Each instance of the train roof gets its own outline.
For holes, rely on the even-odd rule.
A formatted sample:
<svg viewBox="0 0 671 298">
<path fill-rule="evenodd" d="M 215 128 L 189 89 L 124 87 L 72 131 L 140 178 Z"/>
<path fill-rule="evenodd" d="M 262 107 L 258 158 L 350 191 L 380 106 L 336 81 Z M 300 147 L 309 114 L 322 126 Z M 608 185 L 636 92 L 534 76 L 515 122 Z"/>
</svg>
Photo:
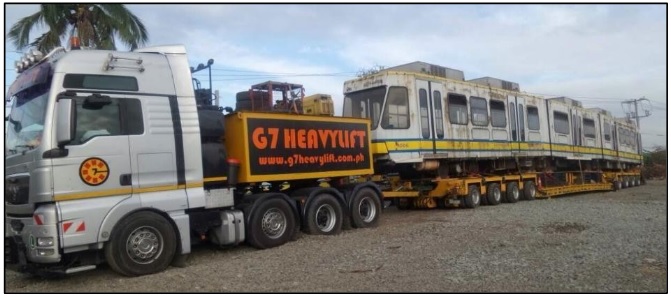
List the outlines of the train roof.
<svg viewBox="0 0 671 298">
<path fill-rule="evenodd" d="M 409 72 L 422 73 L 440 77 L 463 81 L 464 81 L 464 75 L 463 71 L 441 66 L 424 62 L 418 61 L 409 63 L 383 69 L 386 71 L 404 71 Z"/>
<path fill-rule="evenodd" d="M 552 98 L 548 98 L 545 100 L 551 101 L 555 101 L 564 103 L 571 106 L 578 107 L 582 107 L 582 103 L 574 99 L 567 97 L 556 97 Z"/>
</svg>

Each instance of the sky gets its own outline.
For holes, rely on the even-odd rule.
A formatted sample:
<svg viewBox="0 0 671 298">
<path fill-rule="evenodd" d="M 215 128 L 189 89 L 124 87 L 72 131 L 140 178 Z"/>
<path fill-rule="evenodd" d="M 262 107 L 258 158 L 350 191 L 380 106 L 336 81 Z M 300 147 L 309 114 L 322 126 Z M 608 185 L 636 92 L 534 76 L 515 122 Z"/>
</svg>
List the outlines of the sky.
<svg viewBox="0 0 671 298">
<path fill-rule="evenodd" d="M 548 97 L 565 96 L 580 100 L 585 107 L 601 107 L 622 118 L 629 107 L 622 105 L 622 101 L 645 97 L 651 101 L 640 108 L 650 110 L 651 115 L 641 119 L 643 149 L 667 145 L 667 107 L 668 41 L 666 4 L 631 5 L 625 4 L 598 5 L 524 4 L 485 5 L 481 4 L 376 4 L 370 5 L 348 4 L 257 4 L 253 5 L 207 4 L 126 4 L 127 8 L 142 20 L 149 33 L 148 46 L 171 44 L 185 44 L 192 67 L 214 59 L 212 67 L 213 88 L 221 93 L 221 106 L 235 106 L 235 93 L 249 89 L 251 85 L 269 80 L 303 84 L 307 94 L 326 93 L 333 97 L 338 115 L 342 111 L 343 83 L 356 77 L 358 72 L 380 66 L 389 67 L 416 61 L 422 61 L 464 71 L 466 79 L 490 76 L 518 83 L 523 91 Z M 5 37 L 13 24 L 23 17 L 38 11 L 38 4 L 5 4 Z M 15 76 L 12 63 L 21 55 L 9 40 L 5 40 L 5 91 Z M 195 73 L 203 86 L 208 87 L 208 71 Z M 45 31 L 44 27 L 31 32 L 31 40 Z"/>
</svg>

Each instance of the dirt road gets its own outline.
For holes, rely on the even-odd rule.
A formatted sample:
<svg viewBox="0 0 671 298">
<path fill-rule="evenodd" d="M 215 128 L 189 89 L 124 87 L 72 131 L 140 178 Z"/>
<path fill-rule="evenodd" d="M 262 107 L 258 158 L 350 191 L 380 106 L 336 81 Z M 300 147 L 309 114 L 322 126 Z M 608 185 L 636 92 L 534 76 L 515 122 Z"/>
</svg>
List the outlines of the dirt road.
<svg viewBox="0 0 671 298">
<path fill-rule="evenodd" d="M 301 234 L 298 240 L 273 249 L 257 250 L 245 246 L 221 250 L 211 246 L 195 247 L 184 268 L 172 267 L 162 273 L 134 278 L 121 277 L 105 266 L 58 280 L 48 280 L 29 277 L 5 270 L 5 292 L 666 292 L 668 268 L 667 181 L 650 181 L 647 185 L 611 192 L 592 193 L 493 206 L 482 206 L 474 210 L 467 209 L 404 211 L 389 208 L 383 213 L 379 227 L 372 229 L 348 230 L 337 236 L 310 236 Z"/>
</svg>

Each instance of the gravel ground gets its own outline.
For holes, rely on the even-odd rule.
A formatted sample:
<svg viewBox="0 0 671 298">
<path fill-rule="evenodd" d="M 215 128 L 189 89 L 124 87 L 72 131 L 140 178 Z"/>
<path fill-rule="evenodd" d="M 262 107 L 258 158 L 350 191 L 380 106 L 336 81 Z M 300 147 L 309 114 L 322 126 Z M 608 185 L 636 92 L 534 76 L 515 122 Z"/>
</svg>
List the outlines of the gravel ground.
<svg viewBox="0 0 671 298">
<path fill-rule="evenodd" d="M 474 210 L 465 209 L 400 211 L 392 207 L 384 211 L 378 228 L 348 230 L 336 236 L 310 236 L 301 234 L 298 240 L 273 249 L 258 250 L 245 246 L 221 250 L 209 245 L 195 246 L 185 268 L 172 267 L 158 274 L 133 278 L 120 277 L 104 265 L 95 270 L 56 280 L 48 280 L 30 277 L 5 270 L 5 292 L 667 292 L 668 259 L 667 180 L 651 181 L 647 185 L 614 192 L 593 193 L 495 206 L 482 206 Z"/>
</svg>

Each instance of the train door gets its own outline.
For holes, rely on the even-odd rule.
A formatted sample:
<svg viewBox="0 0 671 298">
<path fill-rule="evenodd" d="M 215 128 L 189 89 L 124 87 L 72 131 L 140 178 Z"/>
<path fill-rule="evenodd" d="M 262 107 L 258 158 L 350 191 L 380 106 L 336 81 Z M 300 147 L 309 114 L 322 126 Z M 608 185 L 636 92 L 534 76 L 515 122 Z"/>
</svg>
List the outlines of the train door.
<svg viewBox="0 0 671 298">
<path fill-rule="evenodd" d="M 517 101 L 515 96 L 508 95 L 508 113 L 510 125 L 509 124 L 510 129 L 509 131 L 510 135 L 511 147 L 511 151 L 515 152 L 519 152 L 520 148 L 520 143 L 521 139 L 520 128 L 519 124 L 518 117 Z"/>
<path fill-rule="evenodd" d="M 444 86 L 439 83 L 422 80 L 416 80 L 418 104 L 420 129 L 421 133 L 421 150 L 430 152 L 436 155 L 439 140 L 444 139 L 446 134 L 445 129 L 444 111 L 445 107 L 443 99 L 445 95 Z"/>
<path fill-rule="evenodd" d="M 575 109 L 571 109 L 571 118 L 572 136 L 573 134 L 572 143 L 572 150 L 574 154 L 580 152 L 580 148 L 583 144 L 582 121 L 582 117 L 579 112 Z"/>
</svg>

